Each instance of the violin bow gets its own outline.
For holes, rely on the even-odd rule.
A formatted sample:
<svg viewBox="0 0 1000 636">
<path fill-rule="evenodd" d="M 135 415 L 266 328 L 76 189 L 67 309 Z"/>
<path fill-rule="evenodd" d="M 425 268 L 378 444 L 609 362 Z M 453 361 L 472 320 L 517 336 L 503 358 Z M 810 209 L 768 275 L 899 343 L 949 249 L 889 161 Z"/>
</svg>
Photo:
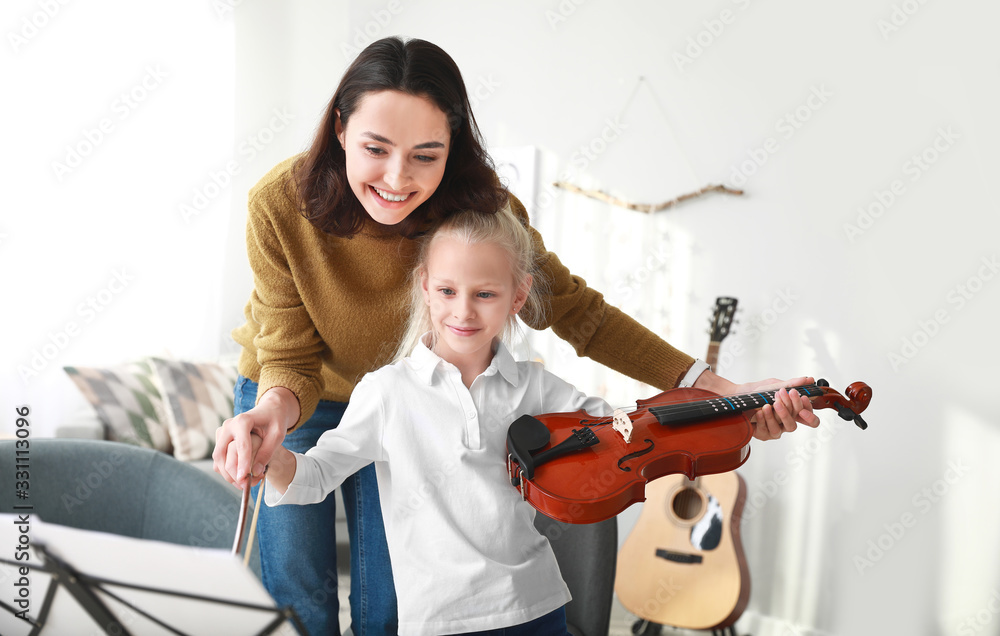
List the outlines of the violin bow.
<svg viewBox="0 0 1000 636">
<path fill-rule="evenodd" d="M 234 555 L 238 555 L 243 539 L 246 523 L 246 514 L 249 503 L 251 490 L 250 479 L 247 479 L 243 490 L 237 528 L 236 530 L 234 543 L 231 552 Z M 249 534 L 244 555 L 244 566 L 248 566 L 251 550 L 255 535 L 255 531 L 266 480 L 262 478 L 266 476 L 267 466 L 265 465 L 257 496 L 250 526 Z"/>
</svg>

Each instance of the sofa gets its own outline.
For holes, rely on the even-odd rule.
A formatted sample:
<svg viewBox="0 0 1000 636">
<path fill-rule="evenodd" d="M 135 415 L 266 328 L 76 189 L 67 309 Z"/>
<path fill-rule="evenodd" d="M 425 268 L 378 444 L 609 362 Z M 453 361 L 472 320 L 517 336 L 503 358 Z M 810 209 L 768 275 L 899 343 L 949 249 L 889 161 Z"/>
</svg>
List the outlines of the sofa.
<svg viewBox="0 0 1000 636">
<path fill-rule="evenodd" d="M 190 465 L 211 476 L 238 497 L 240 492 L 214 471 L 211 456 L 215 442 L 215 429 L 233 414 L 233 388 L 238 375 L 235 358 L 206 361 L 179 360 L 163 356 L 150 356 L 111 365 L 97 366 L 68 366 L 63 369 L 69 381 L 68 394 L 63 397 L 68 413 L 54 431 L 55 438 L 112 441 L 157 451 Z M 349 548 L 346 516 L 337 494 L 337 517 L 338 569 L 345 571 L 349 566 Z"/>
</svg>

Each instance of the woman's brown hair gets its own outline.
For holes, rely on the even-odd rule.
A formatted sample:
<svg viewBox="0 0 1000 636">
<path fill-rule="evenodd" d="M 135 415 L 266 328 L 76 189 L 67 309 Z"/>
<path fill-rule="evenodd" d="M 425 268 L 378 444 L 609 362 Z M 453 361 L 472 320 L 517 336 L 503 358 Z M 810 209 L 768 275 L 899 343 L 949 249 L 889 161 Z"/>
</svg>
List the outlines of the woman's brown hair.
<svg viewBox="0 0 1000 636">
<path fill-rule="evenodd" d="M 434 193 L 399 225 L 399 231 L 405 236 L 410 236 L 456 211 L 465 210 L 494 213 L 506 204 L 508 194 L 497 178 L 493 163 L 484 148 L 482 138 L 471 109 L 464 81 L 454 60 L 438 46 L 420 39 L 405 40 L 394 36 L 375 41 L 364 49 L 348 68 L 326 110 L 313 143 L 305 155 L 298 160 L 293 169 L 293 180 L 303 214 L 315 227 L 329 234 L 349 237 L 360 231 L 368 215 L 350 188 L 346 175 L 345 154 L 336 137 L 335 126 L 338 111 L 344 128 L 367 93 L 392 90 L 430 99 L 447 117 L 451 134 L 450 147 L 443 178 Z"/>
</svg>

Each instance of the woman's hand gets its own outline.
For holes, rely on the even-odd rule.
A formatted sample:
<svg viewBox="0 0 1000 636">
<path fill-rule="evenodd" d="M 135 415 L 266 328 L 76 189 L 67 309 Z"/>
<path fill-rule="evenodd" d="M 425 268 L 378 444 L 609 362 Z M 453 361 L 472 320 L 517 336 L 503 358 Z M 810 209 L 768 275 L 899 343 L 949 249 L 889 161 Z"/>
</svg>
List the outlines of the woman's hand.
<svg viewBox="0 0 1000 636">
<path fill-rule="evenodd" d="M 788 387 L 812 384 L 815 380 L 810 377 L 801 377 L 786 381 L 773 378 L 737 385 L 706 370 L 693 385 L 697 387 L 712 391 L 720 395 L 733 395 L 775 390 L 775 401 L 773 405 L 767 405 L 753 412 L 751 422 L 754 428 L 754 437 L 764 441 L 778 439 L 783 433 L 795 431 L 799 423 L 816 428 L 820 421 L 813 411 L 812 402 L 794 390 L 790 391 L 784 390 Z"/>
<path fill-rule="evenodd" d="M 213 469 L 237 487 L 243 488 L 249 475 L 251 485 L 259 482 L 265 466 L 270 462 L 275 451 L 283 442 L 287 429 L 297 421 L 299 414 L 298 402 L 293 393 L 282 387 L 274 387 L 265 393 L 254 408 L 227 420 L 216 431 L 216 445 L 213 454 Z"/>
<path fill-rule="evenodd" d="M 793 432 L 799 423 L 815 428 L 821 422 L 814 412 L 811 401 L 794 390 L 788 391 L 787 387 L 798 386 L 815 383 L 812 377 L 801 377 L 786 381 L 782 381 L 774 378 L 735 386 L 737 394 L 776 390 L 773 405 L 767 405 L 757 410 L 751 418 L 751 423 L 754 427 L 754 437 L 765 441 L 779 438 L 784 432 Z"/>
</svg>

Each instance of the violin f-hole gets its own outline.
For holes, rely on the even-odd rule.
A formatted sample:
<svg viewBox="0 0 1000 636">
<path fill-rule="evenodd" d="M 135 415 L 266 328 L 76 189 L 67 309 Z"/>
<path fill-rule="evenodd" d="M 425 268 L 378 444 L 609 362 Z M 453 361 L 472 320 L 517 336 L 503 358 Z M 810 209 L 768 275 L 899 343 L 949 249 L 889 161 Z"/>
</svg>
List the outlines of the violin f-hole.
<svg viewBox="0 0 1000 636">
<path fill-rule="evenodd" d="M 622 465 L 629 460 L 651 452 L 655 446 L 654 442 L 648 438 L 643 440 L 649 445 L 645 448 L 626 455 L 619 459 L 617 463 L 619 469 L 625 472 L 630 472 L 632 467 L 626 467 Z"/>
</svg>

